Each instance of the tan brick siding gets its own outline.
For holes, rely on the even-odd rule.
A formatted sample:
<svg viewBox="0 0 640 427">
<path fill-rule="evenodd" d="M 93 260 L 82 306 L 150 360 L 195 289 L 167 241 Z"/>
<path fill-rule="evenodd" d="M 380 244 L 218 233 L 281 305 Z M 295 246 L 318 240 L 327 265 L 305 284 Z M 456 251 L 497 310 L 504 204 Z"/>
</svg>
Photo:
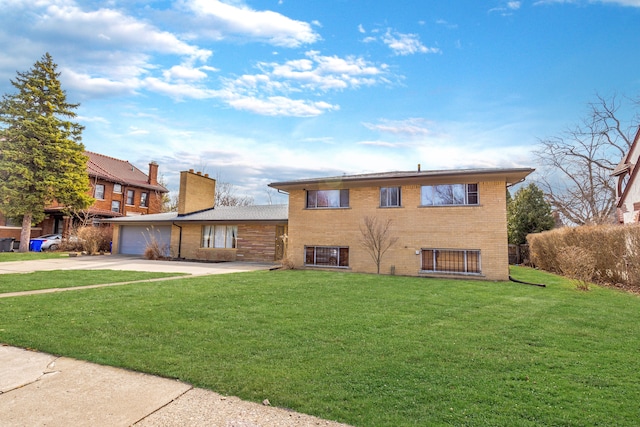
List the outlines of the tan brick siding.
<svg viewBox="0 0 640 427">
<path fill-rule="evenodd" d="M 381 263 L 381 273 L 389 274 L 393 265 L 398 275 L 420 275 L 421 263 L 420 250 L 424 248 L 453 249 L 477 249 L 481 251 L 482 277 L 491 280 L 508 280 L 508 256 L 506 218 L 506 191 L 504 182 L 479 182 L 480 205 L 476 206 L 420 207 L 420 185 L 402 186 L 402 208 L 379 208 L 379 187 L 350 188 L 350 207 L 345 209 L 305 209 L 306 195 L 304 190 L 291 191 L 289 197 L 289 254 L 295 265 L 300 268 L 304 263 L 304 246 L 349 246 L 350 271 L 376 273 L 376 264 L 361 243 L 362 234 L 360 230 L 365 216 L 377 217 L 381 222 L 392 218 L 391 235 L 398 237 L 398 241 L 384 256 Z"/>
<path fill-rule="evenodd" d="M 266 224 L 238 224 L 237 249 L 211 248 L 201 248 L 202 228 L 204 224 L 188 224 L 182 225 L 182 243 L 180 249 L 180 257 L 187 259 L 215 261 L 235 261 L 262 262 L 273 262 L 275 258 L 276 236 L 276 224 L 270 223 Z M 177 257 L 180 238 L 180 230 L 177 226 L 173 226 L 171 242 L 172 256 Z"/>
</svg>

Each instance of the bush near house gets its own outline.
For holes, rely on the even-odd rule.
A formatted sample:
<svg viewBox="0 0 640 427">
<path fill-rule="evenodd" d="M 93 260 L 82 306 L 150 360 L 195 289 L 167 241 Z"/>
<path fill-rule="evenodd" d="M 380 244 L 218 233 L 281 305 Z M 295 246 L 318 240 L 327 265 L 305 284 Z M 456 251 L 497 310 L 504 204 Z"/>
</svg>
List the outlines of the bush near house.
<svg viewBox="0 0 640 427">
<path fill-rule="evenodd" d="M 110 252 L 110 243 L 112 236 L 112 230 L 108 227 L 101 227 L 87 226 L 79 228 L 77 232 L 78 242 L 81 246 L 82 250 L 90 254 L 94 254 L 100 252 Z"/>
<path fill-rule="evenodd" d="M 593 282 L 607 284 L 619 284 L 633 287 L 640 291 L 640 225 L 621 226 L 617 225 L 593 225 L 595 226 L 566 227 L 536 234 L 531 234 L 527 236 L 532 264 L 541 269 L 586 282 Z M 585 264 L 587 259 L 593 268 L 586 269 L 577 267 Z"/>
</svg>

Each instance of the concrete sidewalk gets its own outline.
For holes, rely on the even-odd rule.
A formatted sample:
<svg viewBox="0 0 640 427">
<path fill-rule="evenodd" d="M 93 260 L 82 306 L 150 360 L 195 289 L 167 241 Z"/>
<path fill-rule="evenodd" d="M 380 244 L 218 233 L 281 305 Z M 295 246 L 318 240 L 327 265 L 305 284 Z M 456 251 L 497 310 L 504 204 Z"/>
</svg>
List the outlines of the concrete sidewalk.
<svg viewBox="0 0 640 427">
<path fill-rule="evenodd" d="M 345 425 L 282 409 L 244 401 L 234 397 L 226 397 L 204 389 L 197 389 L 183 382 L 46 354 L 13 347 L 0 345 L 0 423 L 3 427 L 22 426 L 84 426 L 101 427 L 134 426 L 143 427 L 172 426 L 281 427 L 314 426 L 340 427 Z"/>
</svg>

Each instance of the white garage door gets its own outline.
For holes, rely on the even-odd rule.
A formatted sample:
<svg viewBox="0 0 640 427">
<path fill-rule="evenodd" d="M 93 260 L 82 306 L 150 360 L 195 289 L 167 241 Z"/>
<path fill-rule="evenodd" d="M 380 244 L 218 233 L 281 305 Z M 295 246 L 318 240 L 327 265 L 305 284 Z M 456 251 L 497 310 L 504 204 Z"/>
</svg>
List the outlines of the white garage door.
<svg viewBox="0 0 640 427">
<path fill-rule="evenodd" d="M 170 245 L 171 235 L 171 226 L 139 226 L 128 225 L 121 226 L 119 251 L 121 254 L 134 255 L 143 255 L 146 247 L 153 237 L 161 246 L 166 244 L 167 251 Z"/>
</svg>

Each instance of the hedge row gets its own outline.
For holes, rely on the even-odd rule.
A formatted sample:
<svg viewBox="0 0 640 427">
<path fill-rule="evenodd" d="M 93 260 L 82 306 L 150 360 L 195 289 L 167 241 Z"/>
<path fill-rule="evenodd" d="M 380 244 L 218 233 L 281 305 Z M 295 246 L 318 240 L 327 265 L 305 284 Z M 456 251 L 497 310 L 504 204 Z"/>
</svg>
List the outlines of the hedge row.
<svg viewBox="0 0 640 427">
<path fill-rule="evenodd" d="M 541 269 L 583 281 L 598 283 L 622 284 L 636 287 L 640 287 L 640 225 L 597 225 L 599 226 L 566 227 L 527 236 L 530 252 L 530 260 L 533 265 Z"/>
</svg>

